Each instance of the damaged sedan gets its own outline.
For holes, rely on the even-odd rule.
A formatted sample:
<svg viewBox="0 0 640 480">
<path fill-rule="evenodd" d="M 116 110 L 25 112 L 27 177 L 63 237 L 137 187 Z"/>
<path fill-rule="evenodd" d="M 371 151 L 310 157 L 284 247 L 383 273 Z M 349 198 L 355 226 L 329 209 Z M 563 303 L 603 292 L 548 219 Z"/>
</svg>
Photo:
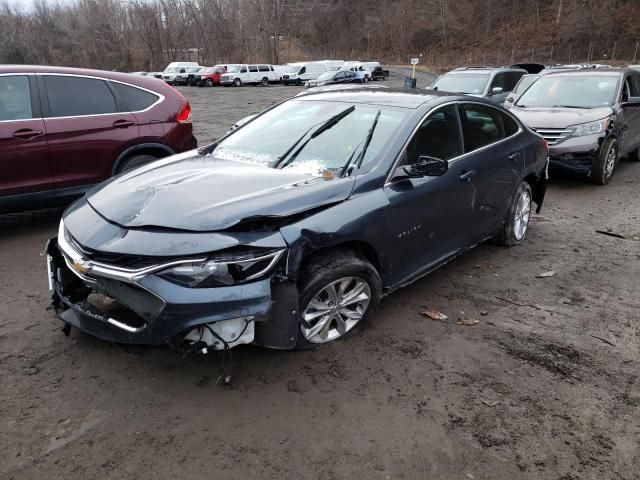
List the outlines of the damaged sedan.
<svg viewBox="0 0 640 480">
<path fill-rule="evenodd" d="M 64 213 L 57 236 L 47 243 L 49 281 L 56 313 L 67 331 L 72 327 L 107 341 L 128 344 L 167 345 L 179 351 L 200 353 L 251 344 L 281 349 L 302 348 L 341 339 L 361 327 L 384 296 L 430 272 L 479 243 L 492 238 L 508 247 L 524 241 L 533 204 L 542 205 L 547 181 L 547 143 L 506 110 L 479 99 L 451 93 L 347 89 L 311 94 L 285 101 L 256 116 L 214 144 L 123 173 L 88 192 Z"/>
</svg>

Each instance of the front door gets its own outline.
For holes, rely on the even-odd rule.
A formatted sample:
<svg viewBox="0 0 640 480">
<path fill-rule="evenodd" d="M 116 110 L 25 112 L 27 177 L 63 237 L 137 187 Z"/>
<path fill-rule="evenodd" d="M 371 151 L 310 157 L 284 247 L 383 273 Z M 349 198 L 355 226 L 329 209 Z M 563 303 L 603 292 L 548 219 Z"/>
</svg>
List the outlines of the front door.
<svg viewBox="0 0 640 480">
<path fill-rule="evenodd" d="M 0 75 L 0 172 L 0 197 L 4 197 L 53 190 L 53 175 L 48 156 L 45 124 L 41 117 L 36 84 L 33 75 L 18 74 Z"/>
<path fill-rule="evenodd" d="M 66 75 L 45 75 L 39 78 L 46 92 L 48 110 L 45 121 L 56 190 L 81 187 L 95 184 L 111 176 L 114 163 L 119 153 L 139 137 L 139 129 L 134 116 L 123 107 L 118 107 L 115 97 L 105 80 L 100 79 Z"/>
<path fill-rule="evenodd" d="M 449 161 L 449 169 L 443 176 L 414 178 L 392 178 L 384 188 L 389 204 L 389 212 L 386 216 L 391 269 L 392 283 L 398 283 L 426 269 L 463 248 L 474 196 L 475 183 L 468 180 L 468 159 L 460 158 L 463 153 L 463 141 L 460 120 L 456 105 L 452 104 L 438 109 L 427 117 L 413 136 L 401 158 L 400 166 L 416 162 L 421 155 Z"/>
</svg>

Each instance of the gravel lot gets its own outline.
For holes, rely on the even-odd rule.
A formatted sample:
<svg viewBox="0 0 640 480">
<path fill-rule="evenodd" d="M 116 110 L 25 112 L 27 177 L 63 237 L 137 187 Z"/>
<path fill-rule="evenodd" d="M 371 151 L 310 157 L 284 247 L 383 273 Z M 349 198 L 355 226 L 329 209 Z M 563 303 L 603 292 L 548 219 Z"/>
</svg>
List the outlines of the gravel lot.
<svg viewBox="0 0 640 480">
<path fill-rule="evenodd" d="M 162 348 L 120 348 L 74 332 L 66 339 L 48 306 L 45 263 L 40 254 L 45 240 L 56 232 L 61 209 L 0 216 L 0 479 L 186 478 L 397 479 L 640 479 L 640 388 L 638 384 L 640 343 L 640 165 L 622 161 L 609 187 L 597 187 L 573 178 L 554 176 L 542 214 L 534 216 L 527 242 L 511 250 L 484 244 L 387 299 L 363 331 L 348 341 L 306 352 L 281 352 L 243 346 L 233 351 L 235 380 L 230 390 L 217 386 L 218 366 L 216 357 L 182 358 Z M 298 92 L 295 87 L 183 89 L 193 105 L 196 134 L 201 144 L 224 133 L 231 123 Z M 428 306 L 448 314 L 448 321 L 434 321 L 419 314 Z M 459 315 L 480 321 L 474 325 L 458 325 Z M 595 233 L 608 229 L 627 238 L 623 239 Z M 535 276 L 552 269 L 557 275 L 543 279 Z"/>
</svg>

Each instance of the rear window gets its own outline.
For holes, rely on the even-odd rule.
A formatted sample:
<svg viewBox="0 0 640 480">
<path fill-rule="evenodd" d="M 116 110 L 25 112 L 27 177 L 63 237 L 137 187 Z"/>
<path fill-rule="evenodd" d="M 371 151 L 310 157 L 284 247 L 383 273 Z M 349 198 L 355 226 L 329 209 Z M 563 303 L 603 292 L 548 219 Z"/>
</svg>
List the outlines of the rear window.
<svg viewBox="0 0 640 480">
<path fill-rule="evenodd" d="M 104 80 L 66 76 L 45 76 L 44 79 L 52 117 L 78 116 L 117 113 L 116 100 Z"/>
<path fill-rule="evenodd" d="M 32 112 L 29 83 L 27 76 L 0 76 L 0 121 L 15 120 L 21 120 L 33 118 Z"/>
<path fill-rule="evenodd" d="M 138 88 L 128 85 L 115 82 L 111 82 L 115 88 L 127 107 L 129 111 L 135 112 L 147 109 L 157 101 L 159 97 L 154 94 Z"/>
</svg>

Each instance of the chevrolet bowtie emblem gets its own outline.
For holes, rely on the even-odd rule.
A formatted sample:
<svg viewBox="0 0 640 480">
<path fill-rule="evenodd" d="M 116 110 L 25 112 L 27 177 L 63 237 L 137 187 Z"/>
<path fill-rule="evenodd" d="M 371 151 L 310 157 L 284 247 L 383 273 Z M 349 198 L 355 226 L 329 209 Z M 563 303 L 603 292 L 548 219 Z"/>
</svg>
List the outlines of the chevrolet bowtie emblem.
<svg viewBox="0 0 640 480">
<path fill-rule="evenodd" d="M 73 269 L 77 272 L 82 274 L 87 272 L 90 268 L 85 264 L 78 261 L 75 261 L 72 265 Z"/>
</svg>

